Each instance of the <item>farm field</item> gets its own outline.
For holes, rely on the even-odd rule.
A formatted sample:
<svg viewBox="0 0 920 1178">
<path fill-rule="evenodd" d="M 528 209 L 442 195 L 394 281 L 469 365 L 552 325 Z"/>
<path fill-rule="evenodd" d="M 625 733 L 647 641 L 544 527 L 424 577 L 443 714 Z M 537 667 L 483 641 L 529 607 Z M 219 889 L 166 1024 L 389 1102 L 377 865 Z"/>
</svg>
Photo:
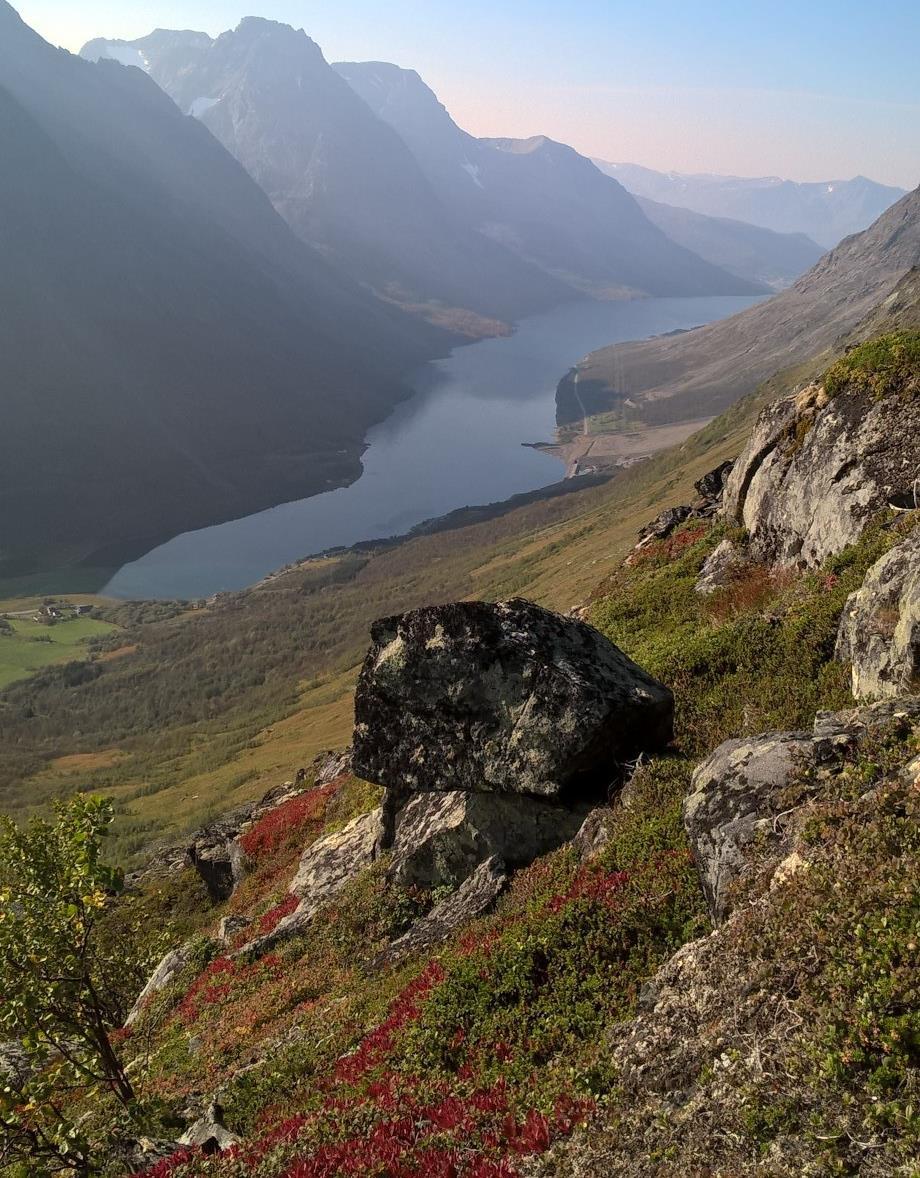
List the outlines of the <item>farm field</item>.
<svg viewBox="0 0 920 1178">
<path fill-rule="evenodd" d="M 27 678 L 45 666 L 85 658 L 87 645 L 91 640 L 111 633 L 116 627 L 89 617 L 67 617 L 50 625 L 27 617 L 13 616 L 6 619 L 9 630 L 0 622 L 0 689 Z M 27 610 L 27 603 L 17 602 L 0 602 L 0 619 L 6 611 L 18 613 Z"/>
</svg>

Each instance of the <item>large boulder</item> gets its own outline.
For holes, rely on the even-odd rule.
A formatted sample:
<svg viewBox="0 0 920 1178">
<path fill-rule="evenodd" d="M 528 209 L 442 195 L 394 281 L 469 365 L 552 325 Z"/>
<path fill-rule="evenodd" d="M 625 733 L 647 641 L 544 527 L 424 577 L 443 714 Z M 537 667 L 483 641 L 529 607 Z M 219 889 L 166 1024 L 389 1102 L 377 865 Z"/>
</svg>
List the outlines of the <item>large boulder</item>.
<svg viewBox="0 0 920 1178">
<path fill-rule="evenodd" d="M 902 507 L 911 504 L 920 461 L 920 398 L 880 394 L 870 385 L 855 380 L 829 393 L 824 383 L 815 383 L 763 410 L 747 447 L 727 479 L 723 508 L 724 515 L 747 529 L 753 558 L 770 562 L 816 568 L 829 556 L 858 540 L 868 521 L 887 506 Z"/>
<path fill-rule="evenodd" d="M 403 795 L 416 791 L 492 791 L 561 800 L 602 797 L 619 774 L 622 764 L 642 751 L 662 747 L 672 738 L 673 695 L 591 626 L 518 599 L 496 604 L 464 602 L 426 608 L 376 622 L 372 629 L 373 644 L 362 669 L 355 700 L 354 773 Z"/>
<path fill-rule="evenodd" d="M 916 527 L 909 537 L 883 557 L 869 570 L 862 587 L 848 598 L 840 622 L 836 653 L 838 660 L 852 664 L 852 692 L 857 699 L 903 695 L 910 692 L 920 692 L 920 527 Z"/>
<path fill-rule="evenodd" d="M 568 807 L 510 795 L 456 792 L 415 794 L 397 816 L 388 877 L 400 886 L 429 888 L 455 886 L 470 876 L 483 861 L 497 856 L 510 868 L 523 866 L 575 837 L 591 807 L 587 804 Z"/>
</svg>

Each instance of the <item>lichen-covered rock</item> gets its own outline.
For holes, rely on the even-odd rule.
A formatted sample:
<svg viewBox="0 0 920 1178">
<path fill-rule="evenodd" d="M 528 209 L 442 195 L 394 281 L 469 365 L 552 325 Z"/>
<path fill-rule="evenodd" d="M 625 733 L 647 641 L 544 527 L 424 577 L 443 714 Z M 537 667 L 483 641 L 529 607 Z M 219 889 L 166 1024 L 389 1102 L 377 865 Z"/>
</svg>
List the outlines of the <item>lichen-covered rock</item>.
<svg viewBox="0 0 920 1178">
<path fill-rule="evenodd" d="M 673 695 L 588 624 L 552 613 L 522 599 L 495 604 L 464 602 L 422 609 L 376 622 L 372 630 L 373 645 L 363 665 L 355 700 L 354 772 L 404 795 L 413 791 L 491 791 L 557 799 L 596 798 L 606 793 L 624 761 L 641 751 L 665 746 L 672 737 Z"/>
<path fill-rule="evenodd" d="M 774 871 L 788 852 L 783 795 L 793 784 L 799 802 L 820 784 L 832 779 L 868 739 L 881 736 L 899 724 L 913 725 L 920 719 L 920 698 L 908 697 L 817 715 L 812 732 L 779 732 L 726 741 L 715 749 L 694 771 L 690 792 L 683 805 L 684 824 L 714 921 L 722 922 L 732 910 L 734 885 L 747 873 L 752 864 L 754 844 L 758 844 L 761 868 Z"/>
<path fill-rule="evenodd" d="M 189 941 L 183 945 L 166 953 L 154 970 L 128 1014 L 124 1026 L 129 1027 L 135 1022 L 154 995 L 169 986 L 190 961 L 196 950 L 196 941 Z"/>
<path fill-rule="evenodd" d="M 303 853 L 295 876 L 289 886 L 289 892 L 300 898 L 299 907 L 282 919 L 272 931 L 251 941 L 232 955 L 247 958 L 258 957 L 274 945 L 298 933 L 307 927 L 317 913 L 329 904 L 346 886 L 374 863 L 380 854 L 383 834 L 382 810 L 378 808 L 353 820 L 340 830 L 329 833 L 310 845 Z"/>
<path fill-rule="evenodd" d="M 748 562 L 747 554 L 731 539 L 726 538 L 722 540 L 703 562 L 694 590 L 701 595 L 708 596 L 729 584 L 736 575 Z"/>
<path fill-rule="evenodd" d="M 920 464 L 920 398 L 883 395 L 856 381 L 828 393 L 823 383 L 815 383 L 763 410 L 744 453 L 727 479 L 723 509 L 725 516 L 747 528 L 753 558 L 775 563 L 814 567 L 859 538 L 870 518 L 889 505 L 904 507 L 911 500 Z"/>
<path fill-rule="evenodd" d="M 851 663 L 853 696 L 858 699 L 901 695 L 913 691 L 920 691 L 920 527 L 916 527 L 906 539 L 878 561 L 869 571 L 861 588 L 848 597 L 840 622 L 836 653 L 838 660 Z"/>
<path fill-rule="evenodd" d="M 776 811 L 775 800 L 797 774 L 810 769 L 815 761 L 813 739 L 809 733 L 769 733 L 760 736 L 730 740 L 722 744 L 699 765 L 693 775 L 691 790 L 683 805 L 683 819 L 705 894 L 715 922 L 723 921 L 731 909 L 730 887 L 747 869 L 750 843 L 761 833 L 768 833 Z"/>
<path fill-rule="evenodd" d="M 417 920 L 407 932 L 397 939 L 374 960 L 371 967 L 393 966 L 408 958 L 428 951 L 445 941 L 453 932 L 486 913 L 494 904 L 507 884 L 508 875 L 504 862 L 497 856 L 493 856 L 480 864 L 458 889 L 439 903 L 426 915 Z"/>
<path fill-rule="evenodd" d="M 454 791 L 447 793 L 421 793 L 413 796 L 397 816 L 391 862 L 388 871 L 389 878 L 403 888 L 415 885 L 425 888 L 455 886 L 470 876 L 484 860 L 497 856 L 510 868 L 523 866 L 574 837 L 590 809 L 588 805 L 568 807 L 505 794 L 488 794 Z"/>
</svg>

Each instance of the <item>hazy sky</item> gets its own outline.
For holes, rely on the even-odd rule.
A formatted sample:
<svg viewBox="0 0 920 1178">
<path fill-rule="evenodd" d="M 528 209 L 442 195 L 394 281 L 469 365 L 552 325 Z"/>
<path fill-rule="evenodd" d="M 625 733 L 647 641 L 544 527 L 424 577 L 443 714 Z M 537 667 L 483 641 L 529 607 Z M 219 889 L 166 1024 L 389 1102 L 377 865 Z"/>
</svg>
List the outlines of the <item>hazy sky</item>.
<svg viewBox="0 0 920 1178">
<path fill-rule="evenodd" d="M 216 35 L 252 13 L 303 27 L 320 44 L 329 60 L 386 60 L 419 70 L 460 124 L 475 134 L 523 136 L 540 133 L 568 142 L 586 154 L 664 169 L 781 175 L 804 180 L 847 178 L 858 173 L 909 188 L 920 183 L 920 2 L 912 0 L 452 0 L 12 0 L 22 16 L 48 40 L 76 51 L 91 36 L 134 38 L 156 27 L 202 29 Z"/>
</svg>

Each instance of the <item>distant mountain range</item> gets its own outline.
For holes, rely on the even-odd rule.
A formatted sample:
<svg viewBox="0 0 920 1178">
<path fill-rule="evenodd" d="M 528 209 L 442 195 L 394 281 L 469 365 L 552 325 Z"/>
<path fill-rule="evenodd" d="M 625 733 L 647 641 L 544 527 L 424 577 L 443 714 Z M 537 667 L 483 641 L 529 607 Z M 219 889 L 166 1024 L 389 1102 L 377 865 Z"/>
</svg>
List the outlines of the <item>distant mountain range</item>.
<svg viewBox="0 0 920 1178">
<path fill-rule="evenodd" d="M 505 331 L 518 317 L 584 296 L 749 294 L 784 285 L 815 257 L 815 243 L 641 201 L 573 149 L 549 140 L 476 139 L 460 129 L 416 73 L 376 63 L 330 66 L 306 34 L 254 17 L 215 40 L 201 32 L 160 30 L 136 42 L 91 41 L 80 59 L 48 45 L 0 1 L 0 224 L 16 228 L 0 236 L 0 378 L 4 392 L 0 438 L 0 580 L 63 564 L 108 568 L 179 532 L 312 494 L 357 477 L 365 431 L 407 393 L 405 373 L 466 339 Z"/>
<path fill-rule="evenodd" d="M 774 177 L 750 178 L 704 174 L 664 173 L 633 164 L 595 160 L 596 165 L 606 174 L 616 179 L 634 195 L 710 216 L 732 218 L 779 232 L 805 234 L 825 248 L 831 248 L 845 237 L 868 227 L 887 209 L 906 194 L 904 189 L 883 185 L 861 176 L 848 180 L 834 180 L 817 183 L 800 183 Z"/>
<path fill-rule="evenodd" d="M 0 576 L 11 577 L 51 564 L 120 561 L 170 534 L 324 489 L 356 475 L 364 432 L 406 393 L 400 377 L 411 366 L 448 349 L 453 339 L 372 298 L 297 239 L 252 179 L 199 122 L 187 118 L 146 74 L 108 62 L 93 64 L 49 46 L 0 0 L 0 385 Z"/>
<path fill-rule="evenodd" d="M 601 296 L 643 292 L 658 295 L 695 295 L 715 293 L 753 293 L 760 287 L 744 279 L 733 277 L 672 241 L 643 214 L 634 198 L 573 149 L 542 136 L 529 139 L 477 139 L 463 131 L 416 72 L 385 63 L 339 63 L 335 67 L 374 112 L 397 131 L 410 148 L 435 191 L 455 215 L 490 238 L 583 292 Z"/>
<path fill-rule="evenodd" d="M 170 95 L 184 113 L 194 114 L 247 169 L 300 238 L 380 296 L 422 310 L 434 318 L 459 309 L 504 322 L 560 302 L 572 292 L 507 251 L 495 248 L 448 212 L 427 183 L 414 157 L 397 134 L 372 113 L 326 62 L 319 47 L 302 32 L 268 20 L 249 18 L 214 41 L 202 34 L 160 31 L 133 43 L 92 42 L 82 50 L 85 58 L 111 57 L 141 65 Z"/>
<path fill-rule="evenodd" d="M 920 267 L 920 188 L 902 197 L 865 231 L 845 239 L 786 291 L 735 316 L 689 332 L 601 349 L 579 364 L 578 394 L 591 413 L 619 409 L 625 417 L 657 424 L 717 414 L 779 370 L 820 355 L 881 303 L 890 312 L 888 300 L 897 301 L 897 285 L 913 268 Z M 563 421 L 573 418 L 573 408 L 566 403 L 564 381 L 560 409 Z"/>
<path fill-rule="evenodd" d="M 444 308 L 458 308 L 507 321 L 575 296 L 744 294 L 762 290 L 763 286 L 713 265 L 672 241 L 643 214 L 634 198 L 570 148 L 542 138 L 526 142 L 474 139 L 456 126 L 417 74 L 379 63 L 328 66 L 318 46 L 302 32 L 263 19 L 249 18 L 212 42 L 200 34 L 159 32 L 135 42 L 91 41 L 82 52 L 89 59 L 110 56 L 139 65 L 163 86 L 184 112 L 195 114 L 251 173 L 299 235 L 376 292 L 443 322 Z"/>
</svg>

